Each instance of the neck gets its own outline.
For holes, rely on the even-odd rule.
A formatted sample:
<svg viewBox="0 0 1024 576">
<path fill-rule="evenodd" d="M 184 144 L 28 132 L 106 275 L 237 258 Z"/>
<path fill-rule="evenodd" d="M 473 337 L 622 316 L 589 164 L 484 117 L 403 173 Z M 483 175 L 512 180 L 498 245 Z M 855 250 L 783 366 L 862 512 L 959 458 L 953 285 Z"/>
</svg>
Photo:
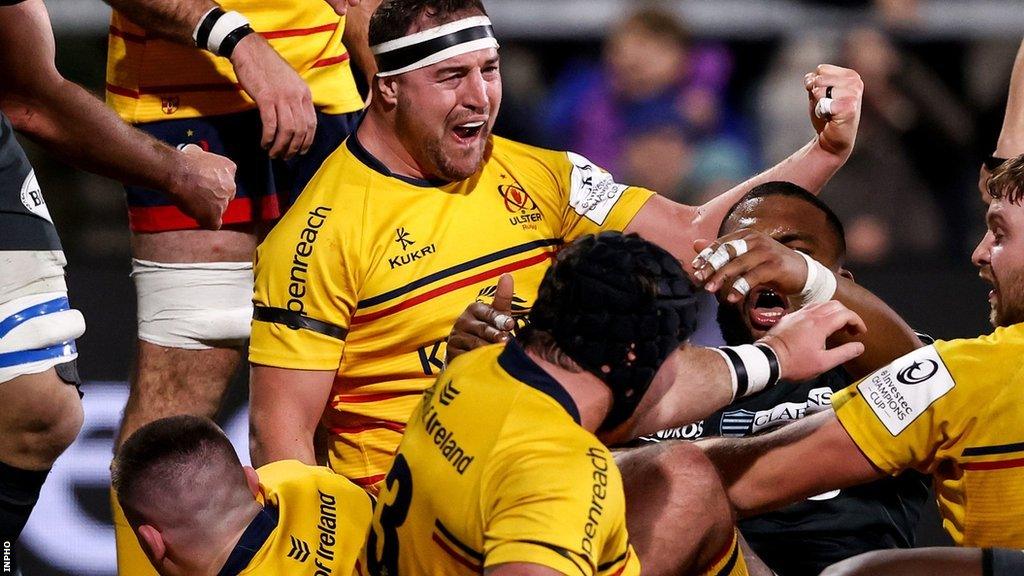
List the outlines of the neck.
<svg viewBox="0 0 1024 576">
<path fill-rule="evenodd" d="M 611 392 L 605 384 L 595 376 L 588 371 L 573 372 L 540 357 L 531 350 L 527 349 L 526 354 L 566 390 L 576 405 L 580 415 L 581 426 L 590 432 L 595 433 L 606 417 L 611 408 L 612 398 Z"/>
<path fill-rule="evenodd" d="M 174 563 L 182 568 L 182 574 L 215 576 L 221 571 L 242 535 L 263 507 L 253 499 L 252 504 L 221 515 L 216 519 L 211 518 L 207 524 L 210 529 L 197 536 L 191 543 L 180 547 L 188 552 L 172 559 Z M 201 512 L 200 516 L 207 516 Z"/>
<path fill-rule="evenodd" d="M 398 138 L 394 122 L 394 114 L 389 114 L 379 109 L 372 101 L 368 110 L 356 133 L 360 144 L 394 174 L 418 179 L 429 180 L 437 177 L 431 171 L 420 165 Z M 379 97 L 373 101 L 380 101 Z"/>
</svg>

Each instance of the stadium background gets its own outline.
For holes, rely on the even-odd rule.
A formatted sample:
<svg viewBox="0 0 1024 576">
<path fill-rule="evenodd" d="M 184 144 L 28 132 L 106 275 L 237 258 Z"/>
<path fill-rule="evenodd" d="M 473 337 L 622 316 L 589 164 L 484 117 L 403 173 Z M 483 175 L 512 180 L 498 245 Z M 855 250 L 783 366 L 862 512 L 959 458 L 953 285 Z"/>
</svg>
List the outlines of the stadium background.
<svg viewBox="0 0 1024 576">
<path fill-rule="evenodd" d="M 630 128 L 616 131 L 617 149 L 630 151 L 612 162 L 621 181 L 686 190 L 678 197 L 691 203 L 775 162 L 811 136 L 800 78 L 818 62 L 862 65 L 868 100 L 856 157 L 821 197 L 838 208 L 848 228 L 854 259 L 848 264 L 861 283 L 879 294 L 918 329 L 940 338 L 979 334 L 987 329 L 987 290 L 967 258 L 982 229 L 975 182 L 979 161 L 993 149 L 1003 113 L 1010 68 L 1024 29 L 1020 0 L 910 1 L 682 0 L 658 4 L 681 17 L 691 36 L 680 97 L 668 108 L 635 108 L 615 120 Z M 122 190 L 114 182 L 70 169 L 28 143 L 29 151 L 70 261 L 67 271 L 73 302 L 87 317 L 88 331 L 79 341 L 87 420 L 78 440 L 57 463 L 22 540 L 21 556 L 25 575 L 113 575 L 114 552 L 107 500 L 109 449 L 127 393 L 125 381 L 133 358 L 135 309 Z M 539 144 L 576 146 L 617 126 L 600 107 L 614 82 L 600 62 L 604 41 L 633 10 L 652 3 L 609 0 L 490 0 L 487 4 L 502 44 L 505 99 L 496 133 Z M 57 39 L 57 64 L 66 77 L 102 93 L 109 9 L 97 0 L 48 0 Z M 245 382 L 240 377 L 220 418 L 246 460 Z M 921 526 L 923 542 L 942 542 L 933 513 Z"/>
</svg>

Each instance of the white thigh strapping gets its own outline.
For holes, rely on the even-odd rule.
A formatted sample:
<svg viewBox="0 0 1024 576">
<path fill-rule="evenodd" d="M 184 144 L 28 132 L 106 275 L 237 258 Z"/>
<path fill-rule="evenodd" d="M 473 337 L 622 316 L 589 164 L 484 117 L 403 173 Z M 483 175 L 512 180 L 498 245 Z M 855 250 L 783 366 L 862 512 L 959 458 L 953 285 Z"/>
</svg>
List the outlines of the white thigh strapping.
<svg viewBox="0 0 1024 576">
<path fill-rule="evenodd" d="M 253 271 L 251 262 L 179 263 L 162 263 L 133 259 L 132 275 L 136 287 L 138 306 L 138 339 L 166 347 L 188 349 L 208 349 L 218 347 L 238 347 L 249 338 L 252 310 Z"/>
</svg>

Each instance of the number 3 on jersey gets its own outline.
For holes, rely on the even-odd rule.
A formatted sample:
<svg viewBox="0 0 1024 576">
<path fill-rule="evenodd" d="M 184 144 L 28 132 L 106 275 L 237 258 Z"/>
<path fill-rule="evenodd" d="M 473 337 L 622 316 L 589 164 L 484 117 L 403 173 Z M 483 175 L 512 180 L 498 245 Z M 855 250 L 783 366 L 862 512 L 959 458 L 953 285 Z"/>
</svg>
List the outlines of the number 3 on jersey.
<svg viewBox="0 0 1024 576">
<path fill-rule="evenodd" d="M 379 513 L 374 515 L 374 520 L 366 544 L 367 569 L 372 576 L 398 576 L 398 558 L 399 546 L 397 530 L 405 521 L 411 503 L 413 486 L 410 468 L 404 456 L 399 453 L 385 479 L 385 491 L 378 503 Z M 390 496 L 392 498 L 390 503 L 385 503 L 383 499 Z"/>
</svg>

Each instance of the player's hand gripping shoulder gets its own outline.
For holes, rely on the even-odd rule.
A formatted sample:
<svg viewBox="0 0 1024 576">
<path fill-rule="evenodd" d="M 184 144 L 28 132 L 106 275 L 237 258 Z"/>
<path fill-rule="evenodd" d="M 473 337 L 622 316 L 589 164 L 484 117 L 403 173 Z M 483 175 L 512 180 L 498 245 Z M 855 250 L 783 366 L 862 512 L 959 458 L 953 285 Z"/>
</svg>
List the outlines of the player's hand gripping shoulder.
<svg viewBox="0 0 1024 576">
<path fill-rule="evenodd" d="M 256 102 L 263 126 L 261 145 L 268 150 L 271 157 L 287 159 L 306 152 L 312 144 L 316 129 L 317 121 L 309 88 L 290 65 L 258 34 L 249 34 L 238 43 L 230 57 L 236 75 L 243 89 Z"/>
<path fill-rule="evenodd" d="M 837 301 L 810 304 L 799 310 L 782 318 L 759 342 L 769 345 L 778 357 L 780 378 L 789 381 L 804 381 L 851 360 L 864 352 L 864 345 L 859 342 L 850 342 L 831 349 L 826 349 L 826 342 L 832 334 L 842 330 L 855 334 L 863 333 L 866 329 L 864 322 L 858 315 Z"/>
<path fill-rule="evenodd" d="M 767 284 L 782 294 L 798 295 L 804 290 L 810 265 L 798 252 L 784 245 L 762 232 L 750 229 L 743 229 L 729 234 L 704 247 L 700 242 L 694 246 L 701 253 L 693 260 L 694 277 L 708 292 L 718 292 L 730 302 L 738 302 L 754 287 Z M 713 256 L 723 250 L 727 252 L 720 258 Z M 737 246 L 743 246 L 743 252 L 738 254 Z M 730 257 L 722 263 L 725 256 Z"/>
<path fill-rule="evenodd" d="M 358 6 L 361 0 L 325 0 L 334 10 L 339 16 L 345 16 L 349 8 L 354 8 Z"/>
<path fill-rule="evenodd" d="M 215 230 L 221 227 L 223 214 L 236 191 L 235 177 L 236 165 L 230 160 L 222 156 L 207 152 L 195 145 L 187 145 L 177 156 L 177 163 L 174 176 L 168 186 L 168 192 L 179 208 L 205 228 Z"/>
<path fill-rule="evenodd" d="M 861 114 L 861 108 L 864 86 L 859 74 L 854 70 L 827 64 L 821 64 L 812 72 L 805 75 L 804 81 L 808 96 L 808 105 L 812 124 L 818 136 L 818 146 L 828 152 L 844 159 L 848 158 L 854 147 Z"/>
<path fill-rule="evenodd" d="M 515 326 L 515 322 L 511 314 L 511 305 L 514 292 L 512 275 L 504 274 L 499 279 L 496 292 L 492 304 L 476 301 L 469 305 L 457 319 L 448 338 L 446 352 L 446 364 L 451 362 L 455 357 L 478 347 L 506 341 L 510 337 Z"/>
</svg>

